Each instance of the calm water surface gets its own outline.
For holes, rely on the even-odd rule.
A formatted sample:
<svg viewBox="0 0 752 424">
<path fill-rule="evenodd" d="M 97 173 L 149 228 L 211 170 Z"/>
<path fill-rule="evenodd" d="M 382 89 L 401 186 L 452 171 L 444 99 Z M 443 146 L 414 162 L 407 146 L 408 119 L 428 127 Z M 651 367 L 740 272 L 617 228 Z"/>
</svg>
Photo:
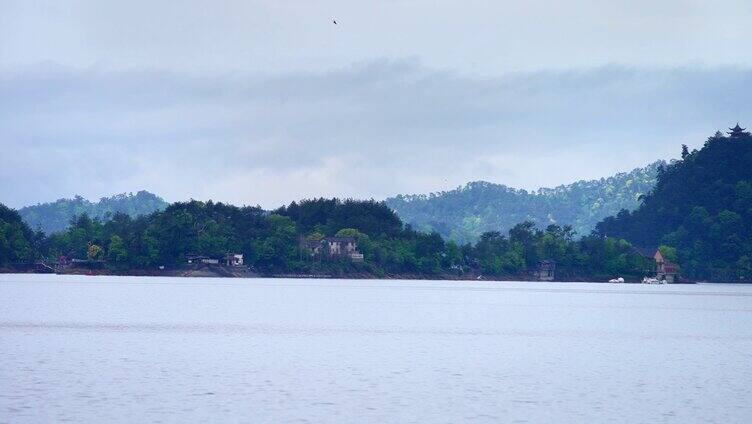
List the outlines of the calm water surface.
<svg viewBox="0 0 752 424">
<path fill-rule="evenodd" d="M 651 286 L 567 283 L 483 283 L 415 281 L 204 279 L 30 275 L 0 275 L 0 423 L 94 422 L 345 422 L 454 423 L 477 422 L 752 422 L 752 286 L 728 285 Z"/>
</svg>

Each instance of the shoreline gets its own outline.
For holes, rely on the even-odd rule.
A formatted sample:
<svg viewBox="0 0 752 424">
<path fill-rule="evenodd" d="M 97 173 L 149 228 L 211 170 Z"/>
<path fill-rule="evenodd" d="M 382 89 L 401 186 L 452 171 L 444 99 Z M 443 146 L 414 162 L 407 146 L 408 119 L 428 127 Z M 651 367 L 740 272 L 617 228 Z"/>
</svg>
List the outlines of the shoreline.
<svg viewBox="0 0 752 424">
<path fill-rule="evenodd" d="M 199 269 L 134 270 L 126 272 L 115 272 L 108 270 L 71 269 L 64 272 L 43 272 L 8 269 L 0 269 L 0 274 L 20 274 L 98 276 L 145 277 L 213 278 L 281 279 L 362 280 L 379 280 L 390 281 L 395 280 L 418 281 L 498 282 L 528 282 L 533 283 L 544 282 L 567 283 L 608 283 L 608 279 L 597 276 L 589 278 L 585 276 L 581 277 L 571 277 L 549 281 L 541 281 L 525 276 L 512 275 L 500 276 L 491 276 L 474 274 L 456 275 L 443 274 L 431 275 L 409 274 L 395 274 L 380 276 L 367 273 L 359 273 L 343 275 L 296 273 L 259 273 L 248 270 L 237 272 L 229 272 L 225 269 L 221 270 L 203 268 Z M 641 279 L 627 278 L 623 284 L 641 284 Z M 712 282 L 706 281 L 702 283 L 727 284 L 743 284 L 745 283 Z M 699 282 L 682 281 L 671 284 L 696 284 Z"/>
</svg>

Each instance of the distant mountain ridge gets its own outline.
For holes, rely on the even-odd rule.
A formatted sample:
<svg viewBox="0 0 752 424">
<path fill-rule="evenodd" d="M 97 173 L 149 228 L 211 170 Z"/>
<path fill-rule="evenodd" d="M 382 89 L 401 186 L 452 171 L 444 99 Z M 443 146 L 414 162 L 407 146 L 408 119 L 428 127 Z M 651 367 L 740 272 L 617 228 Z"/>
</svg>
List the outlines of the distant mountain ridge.
<svg viewBox="0 0 752 424">
<path fill-rule="evenodd" d="M 144 190 L 135 193 L 125 193 L 103 198 L 96 202 L 92 202 L 80 196 L 76 196 L 72 199 L 60 199 L 56 201 L 23 207 L 17 212 L 32 230 L 40 230 L 47 234 L 65 230 L 69 225 L 71 219 L 85 213 L 92 218 L 106 219 L 116 213 L 124 213 L 132 217 L 147 215 L 156 211 L 164 210 L 168 205 L 162 198 Z"/>
<path fill-rule="evenodd" d="M 483 232 L 495 230 L 505 232 L 520 222 L 530 220 L 540 228 L 555 223 L 559 225 L 571 225 L 579 235 L 588 235 L 603 218 L 617 214 L 621 209 L 634 210 L 639 206 L 641 196 L 650 192 L 655 185 L 659 167 L 666 166 L 666 161 L 657 161 L 644 167 L 597 180 L 579 181 L 566 185 L 529 191 L 512 188 L 504 185 L 481 181 L 472 182 L 453 190 L 421 195 L 400 195 L 386 199 L 387 205 L 394 209 L 403 221 L 422 231 L 436 231 L 444 237 L 463 243 L 475 241 Z"/>
<path fill-rule="evenodd" d="M 639 197 L 649 192 L 655 184 L 659 167 L 667 165 L 665 161 L 657 161 L 644 167 L 597 180 L 581 181 L 552 188 L 541 188 L 533 192 L 484 181 L 475 181 L 453 190 L 427 194 L 401 195 L 386 199 L 387 205 L 395 211 L 402 220 L 417 229 L 425 232 L 436 231 L 445 238 L 462 243 L 476 241 L 483 232 L 496 230 L 506 232 L 515 225 L 526 220 L 532 221 L 539 227 L 545 227 L 550 224 L 571 225 L 579 235 L 589 234 L 598 222 L 608 216 L 616 215 L 621 209 L 634 210 L 639 206 Z M 18 212 L 31 229 L 40 230 L 48 234 L 65 230 L 71 219 L 84 213 L 93 218 L 105 219 L 119 212 L 134 217 L 163 210 L 169 205 L 162 198 L 147 191 L 140 191 L 135 194 L 125 193 L 103 198 L 96 202 L 92 202 L 80 196 L 21 208 Z"/>
</svg>

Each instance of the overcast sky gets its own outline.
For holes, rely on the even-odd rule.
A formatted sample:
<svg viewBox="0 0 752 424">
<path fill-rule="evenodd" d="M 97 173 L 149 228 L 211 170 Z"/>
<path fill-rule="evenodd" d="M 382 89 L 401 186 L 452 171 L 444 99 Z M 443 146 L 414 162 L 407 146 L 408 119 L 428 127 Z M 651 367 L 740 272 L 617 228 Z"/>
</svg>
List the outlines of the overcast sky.
<svg viewBox="0 0 752 424">
<path fill-rule="evenodd" d="M 608 175 L 679 155 L 682 142 L 696 148 L 714 131 L 737 123 L 752 126 L 752 24 L 752 1 L 454 1 L 164 1 L 0 1 L 0 202 L 16 207 L 78 194 L 91 198 L 147 188 L 171 201 L 194 198 L 273 207 L 303 197 L 332 196 L 368 198 L 448 189 L 472 180 L 484 180 L 530 189 Z"/>
</svg>

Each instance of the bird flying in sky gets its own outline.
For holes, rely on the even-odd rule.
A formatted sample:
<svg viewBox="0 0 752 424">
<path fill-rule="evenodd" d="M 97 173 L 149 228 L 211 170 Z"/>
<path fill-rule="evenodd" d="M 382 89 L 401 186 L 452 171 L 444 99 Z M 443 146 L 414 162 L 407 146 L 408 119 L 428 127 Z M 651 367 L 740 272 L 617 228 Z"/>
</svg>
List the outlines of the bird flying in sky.
<svg viewBox="0 0 752 424">
<path fill-rule="evenodd" d="M 333 19 L 333 22 L 336 26 L 338 24 L 336 20 L 337 19 Z"/>
</svg>

